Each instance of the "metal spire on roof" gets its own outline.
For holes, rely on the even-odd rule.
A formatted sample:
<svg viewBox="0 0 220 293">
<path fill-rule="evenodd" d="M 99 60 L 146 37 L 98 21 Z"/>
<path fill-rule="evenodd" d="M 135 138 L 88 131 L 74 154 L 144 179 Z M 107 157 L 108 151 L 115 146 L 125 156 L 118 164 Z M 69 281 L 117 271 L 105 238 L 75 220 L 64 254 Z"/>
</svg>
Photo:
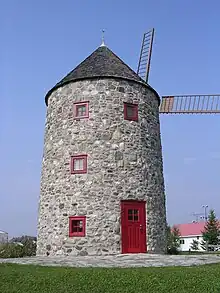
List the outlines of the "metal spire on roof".
<svg viewBox="0 0 220 293">
<path fill-rule="evenodd" d="M 106 46 L 105 45 L 105 41 L 104 36 L 105 30 L 103 28 L 102 33 L 102 42 L 100 47 Z"/>
</svg>

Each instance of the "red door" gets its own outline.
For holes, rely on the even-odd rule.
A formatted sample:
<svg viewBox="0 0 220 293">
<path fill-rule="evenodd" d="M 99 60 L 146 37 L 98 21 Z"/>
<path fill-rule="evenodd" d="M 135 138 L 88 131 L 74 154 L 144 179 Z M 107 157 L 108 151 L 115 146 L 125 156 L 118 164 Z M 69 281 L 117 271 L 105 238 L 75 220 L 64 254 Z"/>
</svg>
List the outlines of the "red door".
<svg viewBox="0 0 220 293">
<path fill-rule="evenodd" d="M 122 236 L 121 234 L 122 244 L 122 253 L 146 253 L 146 216 L 145 201 L 121 201 L 121 230 Z"/>
</svg>

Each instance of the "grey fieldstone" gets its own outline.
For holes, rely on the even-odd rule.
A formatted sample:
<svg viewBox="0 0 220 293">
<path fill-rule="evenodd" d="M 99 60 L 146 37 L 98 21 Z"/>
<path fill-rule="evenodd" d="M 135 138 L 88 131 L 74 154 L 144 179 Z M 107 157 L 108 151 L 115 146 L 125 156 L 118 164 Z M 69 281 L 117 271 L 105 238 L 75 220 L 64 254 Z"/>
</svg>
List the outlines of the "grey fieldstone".
<svg viewBox="0 0 220 293">
<path fill-rule="evenodd" d="M 51 250 L 51 245 L 46 245 L 46 250 L 50 250 L 49 251 Z"/>
<path fill-rule="evenodd" d="M 64 204 L 62 202 L 60 205 L 59 203 L 59 208 L 62 209 L 64 208 Z"/>
<path fill-rule="evenodd" d="M 122 160 L 123 158 L 123 153 L 119 151 L 116 151 L 115 154 L 115 160 L 118 161 Z"/>
</svg>

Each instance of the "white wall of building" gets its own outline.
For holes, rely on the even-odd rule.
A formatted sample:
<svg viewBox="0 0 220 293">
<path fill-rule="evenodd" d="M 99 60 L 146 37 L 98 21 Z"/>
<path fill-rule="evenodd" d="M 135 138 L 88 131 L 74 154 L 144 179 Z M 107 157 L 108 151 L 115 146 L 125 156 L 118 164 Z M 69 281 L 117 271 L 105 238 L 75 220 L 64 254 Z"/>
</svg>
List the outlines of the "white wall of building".
<svg viewBox="0 0 220 293">
<path fill-rule="evenodd" d="M 202 249 L 200 244 L 202 240 L 202 236 L 200 235 L 197 236 L 192 236 L 182 237 L 181 235 L 180 240 L 183 240 L 184 242 L 184 244 L 180 244 L 180 248 L 178 248 L 182 251 L 189 251 L 190 248 L 191 250 L 192 252 L 191 245 L 194 239 L 195 240 L 199 242 L 199 250 L 202 251 L 204 250 Z"/>
</svg>

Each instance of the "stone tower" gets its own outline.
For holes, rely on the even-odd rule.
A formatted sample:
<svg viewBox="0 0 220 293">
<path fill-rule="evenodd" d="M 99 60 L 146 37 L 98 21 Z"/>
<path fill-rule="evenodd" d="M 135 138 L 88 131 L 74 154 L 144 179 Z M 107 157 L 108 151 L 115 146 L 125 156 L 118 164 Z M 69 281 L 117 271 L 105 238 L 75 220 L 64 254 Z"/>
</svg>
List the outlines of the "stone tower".
<svg viewBox="0 0 220 293">
<path fill-rule="evenodd" d="M 165 253 L 165 246 L 166 217 L 163 170 L 159 117 L 159 105 L 160 99 L 156 91 L 145 82 L 107 47 L 102 45 L 49 91 L 46 96 L 47 114 L 45 129 L 44 151 L 43 156 L 38 230 L 37 255 L 92 255 L 130 253 Z"/>
</svg>

